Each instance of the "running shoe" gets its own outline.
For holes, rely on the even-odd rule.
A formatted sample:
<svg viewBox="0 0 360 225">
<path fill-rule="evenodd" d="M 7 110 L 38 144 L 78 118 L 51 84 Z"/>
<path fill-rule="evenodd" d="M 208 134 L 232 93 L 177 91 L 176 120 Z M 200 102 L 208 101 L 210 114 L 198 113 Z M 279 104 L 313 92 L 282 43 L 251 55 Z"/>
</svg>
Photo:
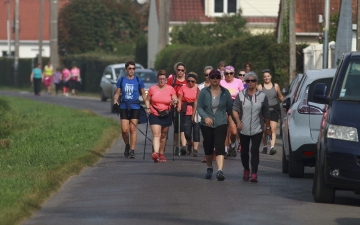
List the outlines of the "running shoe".
<svg viewBox="0 0 360 225">
<path fill-rule="evenodd" d="M 239 144 L 238 147 L 237 152 L 241 153 L 242 147 L 241 149 L 241 144 Z"/>
<path fill-rule="evenodd" d="M 186 146 L 182 146 L 180 150 L 181 154 L 182 155 L 186 155 L 186 150 L 187 150 Z"/>
<path fill-rule="evenodd" d="M 124 155 L 127 159 L 129 156 L 130 145 L 126 145 L 124 153 Z"/>
<path fill-rule="evenodd" d="M 217 174 L 216 175 L 216 179 L 217 177 L 218 181 L 222 181 L 226 178 L 225 177 L 222 171 L 222 170 L 218 170 Z"/>
<path fill-rule="evenodd" d="M 194 150 L 193 155 L 193 157 L 198 157 L 199 155 L 197 150 Z"/>
<path fill-rule="evenodd" d="M 213 168 L 207 168 L 206 175 L 205 174 L 205 179 L 211 179 L 212 177 L 213 172 Z"/>
<path fill-rule="evenodd" d="M 134 150 L 131 150 L 129 156 L 130 154 L 130 158 L 135 158 L 135 155 Z"/>
<path fill-rule="evenodd" d="M 155 152 L 152 154 L 152 159 L 153 159 L 155 163 L 160 161 L 159 158 L 159 154 Z"/>
<path fill-rule="evenodd" d="M 187 153 L 185 154 L 190 155 L 192 154 L 192 145 L 187 145 Z"/>
<path fill-rule="evenodd" d="M 277 150 L 273 147 L 271 147 L 270 150 L 269 154 L 271 155 L 275 155 L 277 152 Z"/>
<path fill-rule="evenodd" d="M 248 181 L 249 180 L 249 176 L 250 172 L 249 170 L 245 170 L 244 168 L 243 175 L 243 179 L 244 181 Z"/>
<path fill-rule="evenodd" d="M 263 151 L 260 153 L 267 154 L 267 150 L 268 150 L 266 146 L 264 148 L 263 146 Z"/>
<path fill-rule="evenodd" d="M 224 158 L 227 159 L 228 157 L 232 157 L 232 154 L 229 152 L 225 152 Z"/>
<path fill-rule="evenodd" d="M 164 154 L 159 154 L 160 162 L 166 162 L 166 158 L 165 158 Z"/>
<path fill-rule="evenodd" d="M 253 182 L 258 182 L 257 175 L 256 173 L 252 173 L 251 176 L 251 177 L 250 181 Z"/>
<path fill-rule="evenodd" d="M 175 150 L 175 155 L 179 155 L 179 147 L 176 147 Z"/>
<path fill-rule="evenodd" d="M 233 146 L 235 147 L 231 147 L 231 143 L 230 146 L 230 152 L 231 156 L 235 158 L 237 155 L 236 149 L 236 145 Z"/>
</svg>

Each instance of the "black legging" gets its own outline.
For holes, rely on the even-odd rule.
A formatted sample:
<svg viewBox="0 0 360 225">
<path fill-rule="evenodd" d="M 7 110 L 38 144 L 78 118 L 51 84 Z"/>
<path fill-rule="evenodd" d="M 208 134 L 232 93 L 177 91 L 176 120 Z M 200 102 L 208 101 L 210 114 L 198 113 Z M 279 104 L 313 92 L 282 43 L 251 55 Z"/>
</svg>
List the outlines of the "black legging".
<svg viewBox="0 0 360 225">
<path fill-rule="evenodd" d="M 262 138 L 262 132 L 251 136 L 244 135 L 240 133 L 239 134 L 242 151 L 241 149 L 241 159 L 244 169 L 249 170 L 249 152 L 250 140 L 251 142 L 251 172 L 253 173 L 257 173 L 258 169 L 259 161 L 259 149 Z"/>
<path fill-rule="evenodd" d="M 214 128 L 203 125 L 201 125 L 201 131 L 204 139 L 203 143 L 205 155 L 212 155 L 213 153 L 214 147 L 215 145 L 216 155 L 225 155 L 225 145 L 224 145 L 227 134 L 227 129 L 228 125 L 224 124 Z"/>
<path fill-rule="evenodd" d="M 36 95 L 40 93 L 41 89 L 41 85 L 42 79 L 40 78 L 33 78 L 34 94 Z"/>
</svg>

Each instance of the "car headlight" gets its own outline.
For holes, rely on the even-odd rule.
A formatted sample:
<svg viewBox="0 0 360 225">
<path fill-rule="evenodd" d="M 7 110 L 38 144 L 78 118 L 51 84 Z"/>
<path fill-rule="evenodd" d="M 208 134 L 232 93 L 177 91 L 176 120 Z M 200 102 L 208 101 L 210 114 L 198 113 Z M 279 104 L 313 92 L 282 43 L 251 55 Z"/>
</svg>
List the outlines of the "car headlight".
<svg viewBox="0 0 360 225">
<path fill-rule="evenodd" d="M 343 126 L 333 125 L 329 125 L 329 127 L 327 133 L 327 137 L 330 138 L 343 140 L 350 141 L 358 142 L 358 133 L 356 128 L 352 127 Z"/>
</svg>

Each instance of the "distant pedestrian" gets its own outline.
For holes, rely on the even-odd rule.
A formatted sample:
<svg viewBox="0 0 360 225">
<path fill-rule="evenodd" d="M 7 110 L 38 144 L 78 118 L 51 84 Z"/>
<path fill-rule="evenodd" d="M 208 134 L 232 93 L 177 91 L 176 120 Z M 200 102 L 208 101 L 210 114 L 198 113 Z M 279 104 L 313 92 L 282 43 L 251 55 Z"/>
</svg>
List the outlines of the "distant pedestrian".
<svg viewBox="0 0 360 225">
<path fill-rule="evenodd" d="M 32 69 L 32 72 L 30 76 L 30 81 L 33 83 L 34 93 L 37 97 L 38 96 L 40 95 L 42 79 L 42 74 L 41 65 L 39 62 L 36 67 Z"/>
<path fill-rule="evenodd" d="M 221 79 L 225 79 L 225 76 L 224 72 L 226 64 L 224 61 L 220 61 L 218 64 L 218 68 L 216 69 L 220 72 L 221 76 Z"/>
<path fill-rule="evenodd" d="M 50 89 L 51 89 L 51 85 L 54 71 L 53 66 L 52 66 L 50 61 L 49 60 L 47 64 L 44 68 L 43 73 L 43 79 L 44 85 L 46 89 L 46 93 L 48 94 L 51 94 Z"/>
<path fill-rule="evenodd" d="M 252 63 L 249 61 L 248 61 L 244 64 L 245 70 L 246 74 L 247 73 L 251 71 L 252 71 Z"/>
<path fill-rule="evenodd" d="M 134 75 L 135 73 L 135 63 L 130 61 L 125 64 L 126 76 L 124 76 L 117 81 L 116 88 L 117 86 L 116 92 L 114 96 L 114 104 L 119 105 L 120 111 L 120 115 L 122 134 L 123 139 L 125 143 L 125 147 L 124 154 L 125 157 L 135 158 L 135 152 L 134 152 L 137 139 L 137 134 L 136 129 L 138 122 L 140 114 L 140 102 L 139 100 L 140 94 L 145 102 L 146 96 L 144 89 L 145 86 L 142 80 Z M 118 99 L 121 94 L 121 101 L 119 104 Z"/>
<path fill-rule="evenodd" d="M 178 102 L 175 89 L 171 86 L 166 84 L 167 80 L 167 75 L 165 70 L 158 70 L 157 76 L 158 84 L 153 86 L 148 90 L 148 94 L 145 101 L 146 110 L 149 115 L 149 121 L 153 135 L 153 147 L 154 151 L 152 155 L 152 159 L 156 162 L 166 162 L 166 159 L 164 155 L 167 134 L 168 134 L 169 127 L 172 123 L 172 116 L 171 107 L 175 105 Z"/>
<path fill-rule="evenodd" d="M 63 67 L 62 74 L 63 90 L 63 94 L 66 96 L 68 96 L 69 88 L 69 81 L 71 77 L 70 75 L 70 71 L 65 67 Z"/>
<path fill-rule="evenodd" d="M 258 174 L 257 176 L 259 161 L 259 148 L 261 141 L 265 121 L 267 134 L 271 135 L 269 115 L 270 115 L 267 98 L 265 94 L 257 89 L 257 85 L 258 77 L 254 72 L 250 71 L 245 76 L 245 80 L 249 87 L 238 93 L 235 99 L 233 107 L 233 115 L 235 119 L 239 133 L 242 148 L 241 153 L 241 160 L 244 168 L 243 175 L 243 180 L 245 181 L 258 182 Z M 250 143 L 251 141 L 251 178 L 250 176 L 249 155 Z"/>
<path fill-rule="evenodd" d="M 246 73 L 244 69 L 239 69 L 238 72 L 238 80 L 239 78 L 242 82 L 245 90 L 246 87 L 247 89 L 247 85 L 244 78 Z"/>
<path fill-rule="evenodd" d="M 205 179 L 211 179 L 213 171 L 212 161 L 214 146 L 216 151 L 216 160 L 218 172 L 217 171 L 216 177 L 219 181 L 223 181 L 225 178 L 223 171 L 224 158 L 225 152 L 225 145 L 224 145 L 227 133 L 228 119 L 227 115 L 232 114 L 232 102 L 230 93 L 227 89 L 220 86 L 221 75 L 218 70 L 212 70 L 209 75 L 211 85 L 201 90 L 197 102 L 197 110 L 201 117 L 201 129 L 204 140 L 204 149 L 206 157 L 207 169 Z"/>
<path fill-rule="evenodd" d="M 181 121 L 184 125 L 184 133 L 188 144 L 187 147 L 187 155 L 191 155 L 194 149 L 194 156 L 197 157 L 198 155 L 198 148 L 200 140 L 200 124 L 194 122 L 194 118 L 196 110 L 196 100 L 198 96 L 199 92 L 198 86 L 196 83 L 197 79 L 197 75 L 194 71 L 187 74 L 187 85 L 181 87 L 179 91 L 179 97 L 178 112 L 181 113 Z"/>
<path fill-rule="evenodd" d="M 268 99 L 270 115 L 271 138 L 270 145 L 270 150 L 269 154 L 272 155 L 276 154 L 277 150 L 275 149 L 276 135 L 278 121 L 280 117 L 281 111 L 280 106 L 278 100 L 283 101 L 284 99 L 281 93 L 280 86 L 276 83 L 272 83 L 271 79 L 272 79 L 271 71 L 268 69 L 266 69 L 262 71 L 262 72 L 264 83 L 265 84 L 258 85 L 258 89 L 264 93 L 265 93 Z M 263 145 L 264 145 L 262 153 L 267 154 L 268 147 L 267 144 L 266 134 L 264 131 L 263 138 Z"/>
<path fill-rule="evenodd" d="M 79 90 L 81 77 L 80 73 L 80 69 L 77 67 L 75 63 L 73 63 L 72 68 L 70 71 L 70 76 L 69 85 L 72 92 L 72 95 L 77 95 Z"/>
<path fill-rule="evenodd" d="M 55 85 L 55 91 L 56 95 L 58 95 L 58 91 L 61 90 L 62 78 L 62 73 L 61 73 L 59 68 L 57 68 L 53 76 L 53 80 Z"/>
</svg>

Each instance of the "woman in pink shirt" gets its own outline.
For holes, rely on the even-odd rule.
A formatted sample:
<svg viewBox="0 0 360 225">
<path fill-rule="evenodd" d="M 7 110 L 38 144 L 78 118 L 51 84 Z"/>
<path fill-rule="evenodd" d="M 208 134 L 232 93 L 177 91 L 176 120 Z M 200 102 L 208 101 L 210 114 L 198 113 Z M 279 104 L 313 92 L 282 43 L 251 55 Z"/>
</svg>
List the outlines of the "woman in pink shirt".
<svg viewBox="0 0 360 225">
<path fill-rule="evenodd" d="M 167 74 L 165 70 L 159 70 L 157 76 L 158 82 L 159 83 L 149 88 L 147 96 L 145 102 L 146 110 L 149 115 L 149 121 L 153 135 L 153 146 L 154 152 L 152 155 L 152 159 L 156 162 L 167 162 L 164 156 L 164 152 L 168 130 L 172 123 L 172 117 L 171 106 L 176 104 L 178 102 L 175 90 L 172 86 L 166 84 L 167 80 Z"/>
<path fill-rule="evenodd" d="M 193 156 L 198 158 L 198 148 L 200 140 L 200 124 L 193 121 L 195 114 L 196 110 L 196 100 L 199 93 L 199 89 L 196 83 L 197 79 L 197 75 L 194 71 L 187 74 L 187 85 L 181 87 L 178 92 L 179 96 L 179 101 L 182 104 L 178 104 L 178 111 L 182 116 L 181 121 L 184 126 L 184 133 L 188 144 L 186 154 L 191 156 L 192 152 L 192 146 L 194 151 Z M 193 136 L 192 134 L 193 131 Z"/>
<path fill-rule="evenodd" d="M 70 72 L 65 66 L 62 71 L 62 78 L 61 78 L 63 82 L 63 94 L 66 96 L 68 96 L 69 86 Z"/>
<path fill-rule="evenodd" d="M 228 89 L 231 95 L 233 101 L 238 93 L 242 90 L 244 89 L 242 81 L 238 79 L 234 78 L 235 71 L 233 66 L 226 66 L 225 69 L 225 79 L 220 81 L 220 85 L 225 88 Z M 236 145 L 236 140 L 237 130 L 235 122 L 233 120 L 229 114 L 228 119 L 228 135 L 225 142 L 225 151 L 228 152 L 226 156 L 227 157 L 235 157 L 237 156 Z M 229 138 L 231 143 L 229 144 Z M 227 151 L 227 150 L 229 146 L 229 151 Z"/>
<path fill-rule="evenodd" d="M 70 88 L 72 91 L 72 95 L 76 94 L 77 95 L 80 83 L 81 76 L 80 75 L 80 70 L 76 65 L 74 62 L 72 68 L 70 72 L 71 76 L 69 84 Z"/>
</svg>

